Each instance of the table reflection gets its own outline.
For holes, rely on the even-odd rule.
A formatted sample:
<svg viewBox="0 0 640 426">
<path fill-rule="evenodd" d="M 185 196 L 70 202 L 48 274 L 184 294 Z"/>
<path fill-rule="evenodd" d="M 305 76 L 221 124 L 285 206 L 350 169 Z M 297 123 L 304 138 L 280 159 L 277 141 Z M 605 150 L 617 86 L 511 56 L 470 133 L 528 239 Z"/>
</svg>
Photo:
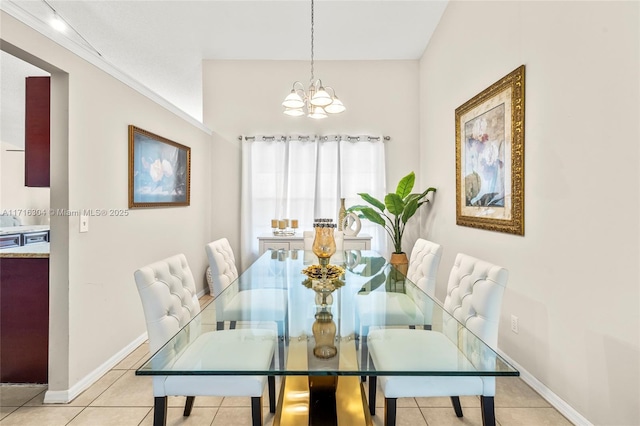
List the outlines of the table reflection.
<svg viewBox="0 0 640 426">
<path fill-rule="evenodd" d="M 316 307 L 315 320 L 312 325 L 312 333 L 314 337 L 314 343 L 313 353 L 315 357 L 322 359 L 329 359 L 335 357 L 338 351 L 336 345 L 336 334 L 337 328 L 331 310 L 333 299 L 332 293 L 337 289 L 344 286 L 344 282 L 340 278 L 344 273 L 344 269 L 335 265 L 312 265 L 302 271 L 308 278 L 303 281 L 302 284 L 316 293 L 314 298 Z"/>
</svg>

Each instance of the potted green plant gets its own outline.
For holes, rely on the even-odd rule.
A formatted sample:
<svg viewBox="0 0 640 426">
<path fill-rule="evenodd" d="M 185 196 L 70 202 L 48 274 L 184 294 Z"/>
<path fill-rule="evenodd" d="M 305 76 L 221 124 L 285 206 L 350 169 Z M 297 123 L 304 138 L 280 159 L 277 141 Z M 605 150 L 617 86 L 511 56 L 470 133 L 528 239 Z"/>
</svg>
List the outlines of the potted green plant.
<svg viewBox="0 0 640 426">
<path fill-rule="evenodd" d="M 358 205 L 350 207 L 348 211 L 358 212 L 359 216 L 384 227 L 394 244 L 394 249 L 390 263 L 397 267 L 400 271 L 406 274 L 408 265 L 408 259 L 402 248 L 402 239 L 407 222 L 417 211 L 422 204 L 430 202 L 426 197 L 429 192 L 436 192 L 435 188 L 431 187 L 420 193 L 412 193 L 415 182 L 415 173 L 411 172 L 400 180 L 395 191 L 386 195 L 383 202 L 366 193 L 358 193 L 360 197 L 371 205 Z"/>
</svg>

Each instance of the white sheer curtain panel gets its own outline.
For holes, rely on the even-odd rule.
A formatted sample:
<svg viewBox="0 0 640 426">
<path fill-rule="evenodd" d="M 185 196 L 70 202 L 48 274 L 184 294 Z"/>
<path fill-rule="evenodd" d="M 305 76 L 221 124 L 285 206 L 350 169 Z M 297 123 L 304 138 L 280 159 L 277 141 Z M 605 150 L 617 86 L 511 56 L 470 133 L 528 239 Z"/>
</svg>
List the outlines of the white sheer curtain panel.
<svg viewBox="0 0 640 426">
<path fill-rule="evenodd" d="M 286 167 L 288 151 L 285 137 L 263 138 L 256 135 L 255 142 L 242 142 L 242 161 L 241 228 L 241 252 L 239 258 L 241 271 L 253 262 L 254 258 L 253 254 L 254 246 L 257 246 L 257 235 L 270 229 L 270 219 L 280 217 L 279 212 L 283 210 L 282 200 L 284 200 Z"/>
<path fill-rule="evenodd" d="M 385 153 L 383 137 L 373 138 L 366 136 L 360 136 L 359 139 L 342 138 L 340 143 L 341 159 L 341 198 L 345 198 L 345 204 L 347 208 L 354 205 L 368 205 L 358 194 L 367 193 L 383 202 L 386 190 Z M 387 234 L 382 227 L 362 218 L 361 234 L 368 234 L 372 236 L 372 249 L 378 252 L 384 256 L 388 256 L 387 241 Z"/>
<path fill-rule="evenodd" d="M 337 219 L 341 198 L 345 198 L 347 207 L 356 204 L 363 204 L 357 192 L 366 192 L 380 199 L 385 195 L 385 162 L 383 137 L 332 135 L 334 136 L 256 136 L 252 138 L 244 138 L 242 160 L 241 235 L 241 269 L 247 268 L 258 256 L 258 235 L 271 232 L 271 219 L 299 219 L 299 232 L 312 229 L 313 220 L 320 217 Z M 386 254 L 386 235 L 381 228 L 363 220 L 361 233 L 372 235 L 372 248 Z"/>
</svg>

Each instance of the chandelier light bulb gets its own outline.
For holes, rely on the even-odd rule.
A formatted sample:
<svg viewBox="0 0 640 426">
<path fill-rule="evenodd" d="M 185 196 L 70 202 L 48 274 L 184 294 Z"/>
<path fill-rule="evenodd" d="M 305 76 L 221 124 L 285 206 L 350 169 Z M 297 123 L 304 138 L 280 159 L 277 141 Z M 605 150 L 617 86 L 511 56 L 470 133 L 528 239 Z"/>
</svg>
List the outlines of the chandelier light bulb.
<svg viewBox="0 0 640 426">
<path fill-rule="evenodd" d="M 327 115 L 325 111 L 322 107 L 318 106 L 312 106 L 308 115 L 309 118 L 318 119 L 322 119 L 327 117 Z"/>
<path fill-rule="evenodd" d="M 291 116 L 300 116 L 305 115 L 304 111 L 303 111 L 302 107 L 298 108 L 285 108 L 284 113 L 285 114 Z"/>
<path fill-rule="evenodd" d="M 325 107 L 324 106 L 324 110 L 328 113 L 333 114 L 342 113 L 346 109 L 342 102 L 336 97 L 334 97 L 333 102 Z"/>
<path fill-rule="evenodd" d="M 322 86 L 320 86 L 320 87 L 313 97 L 311 98 L 310 103 L 315 106 L 319 106 L 323 107 L 328 105 L 332 103 L 332 99 Z"/>
<path fill-rule="evenodd" d="M 305 104 L 301 97 L 296 93 L 294 89 L 292 89 L 291 93 L 286 97 L 282 104 L 285 108 L 302 108 Z"/>
</svg>

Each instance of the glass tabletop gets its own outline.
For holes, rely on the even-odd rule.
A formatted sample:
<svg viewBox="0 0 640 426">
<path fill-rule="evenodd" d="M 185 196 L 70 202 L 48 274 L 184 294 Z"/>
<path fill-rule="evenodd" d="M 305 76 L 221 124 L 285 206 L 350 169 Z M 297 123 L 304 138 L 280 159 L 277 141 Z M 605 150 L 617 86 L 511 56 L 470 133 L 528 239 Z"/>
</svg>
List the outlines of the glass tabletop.
<svg viewBox="0 0 640 426">
<path fill-rule="evenodd" d="M 137 375 L 277 375 L 285 376 L 306 375 L 384 376 L 399 375 L 422 376 L 516 376 L 520 373 L 498 354 L 448 313 L 438 301 L 429 296 L 375 252 L 354 250 L 336 253 L 326 271 L 322 270 L 315 255 L 301 250 L 266 252 L 136 371 Z M 369 356 L 370 345 L 376 345 L 378 356 L 401 357 L 407 351 L 422 354 L 392 371 L 377 370 Z M 275 353 L 271 366 L 254 363 L 252 351 L 271 350 Z"/>
</svg>

